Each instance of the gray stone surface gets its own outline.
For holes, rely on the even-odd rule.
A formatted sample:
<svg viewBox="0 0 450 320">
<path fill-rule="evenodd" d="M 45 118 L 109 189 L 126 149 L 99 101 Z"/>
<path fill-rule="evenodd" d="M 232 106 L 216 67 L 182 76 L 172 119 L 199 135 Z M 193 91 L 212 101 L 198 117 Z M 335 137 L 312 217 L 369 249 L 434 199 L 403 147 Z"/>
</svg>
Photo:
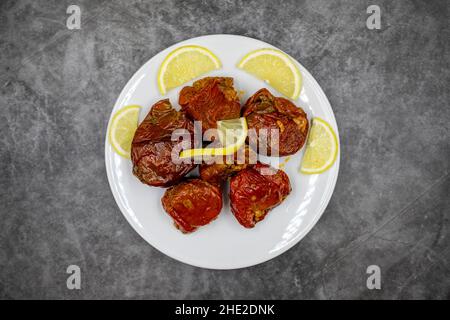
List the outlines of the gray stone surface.
<svg viewBox="0 0 450 320">
<path fill-rule="evenodd" d="M 0 8 L 0 298 L 30 298 L 213 298 L 364 299 L 427 298 L 450 299 L 450 193 L 449 29 L 448 1 L 259 1 L 67 1 L 1 0 Z M 294 56 L 314 75 L 328 96 L 336 115 L 342 144 L 341 170 L 333 198 L 319 223 L 298 245 L 276 259 L 254 267 L 232 271 L 214 271 L 192 267 L 173 260 L 148 245 L 126 222 L 115 203 L 107 182 L 104 161 L 104 137 L 110 111 L 120 91 L 135 71 L 157 52 L 176 42 L 196 36 L 217 33 L 245 35 L 269 42 Z M 382 11 L 382 29 L 378 31 L 365 28 L 366 9 L 369 4 L 378 4 Z M 68 4 L 80 4 L 82 11 L 82 30 L 68 30 L 65 25 Z M 382 272 L 382 290 L 366 290 L 366 267 L 373 264 L 380 265 Z M 66 267 L 75 263 L 82 268 L 82 290 L 66 289 Z"/>
</svg>

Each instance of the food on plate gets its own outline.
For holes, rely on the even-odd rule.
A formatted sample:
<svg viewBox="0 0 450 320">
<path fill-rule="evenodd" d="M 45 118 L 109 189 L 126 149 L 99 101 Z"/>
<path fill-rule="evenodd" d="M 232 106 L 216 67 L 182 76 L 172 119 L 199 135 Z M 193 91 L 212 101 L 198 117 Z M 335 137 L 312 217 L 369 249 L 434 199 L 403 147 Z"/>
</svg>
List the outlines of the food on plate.
<svg viewBox="0 0 450 320">
<path fill-rule="evenodd" d="M 307 135 L 309 126 L 306 113 L 287 99 L 280 97 L 274 97 L 267 89 L 263 88 L 258 91 L 248 99 L 243 108 L 243 114 L 246 118 L 249 131 L 254 129 L 258 137 L 258 153 L 261 153 L 261 146 L 267 146 L 267 155 L 272 155 L 285 156 L 294 154 L 304 145 Z M 276 130 L 278 137 L 271 131 Z"/>
<path fill-rule="evenodd" d="M 312 122 L 312 125 L 306 146 L 306 150 L 302 160 L 300 171 L 306 174 L 316 174 L 321 173 L 329 169 L 335 163 L 338 153 L 338 142 L 337 137 L 332 127 L 325 120 L 315 117 Z"/>
<path fill-rule="evenodd" d="M 219 187 L 200 179 L 191 179 L 182 182 L 166 190 L 166 191 L 161 201 L 164 209 L 173 219 L 176 227 L 184 233 L 194 232 L 199 227 L 207 224 L 216 219 L 220 212 L 222 207 L 222 193 Z"/>
<path fill-rule="evenodd" d="M 210 72 L 222 68 L 222 64 L 218 57 L 207 48 L 195 45 L 186 45 L 168 49 L 156 57 L 159 70 L 155 78 L 160 94 L 165 95 L 171 90 L 177 88 L 172 94 L 178 94 L 178 106 L 165 99 L 156 102 L 139 125 L 138 121 L 146 114 L 140 115 L 141 106 L 133 105 L 124 107 L 113 114 L 108 130 L 106 156 L 113 158 L 108 168 L 108 176 L 112 183 L 121 183 L 123 159 L 109 153 L 113 150 L 120 156 L 131 159 L 133 175 L 143 183 L 150 186 L 167 188 L 161 198 L 162 207 L 173 220 L 177 229 L 184 233 L 190 233 L 216 219 L 223 208 L 223 187 L 229 188 L 229 207 L 239 224 L 246 228 L 251 228 L 264 219 L 271 210 L 282 203 L 292 191 L 291 182 L 283 168 L 292 169 L 289 159 L 306 145 L 299 171 L 304 174 L 317 174 L 328 170 L 339 156 L 338 138 L 329 123 L 319 118 L 311 120 L 302 108 L 297 106 L 296 99 L 307 101 L 303 85 L 302 67 L 287 54 L 277 49 L 265 48 L 249 52 L 235 65 L 244 81 L 254 79 L 242 87 L 241 81 L 233 77 L 233 68 L 222 75 Z M 154 96 L 150 85 L 143 95 L 139 80 L 141 76 L 129 82 L 140 94 L 126 94 L 126 101 Z M 155 190 L 146 187 L 149 195 L 147 206 L 151 207 Z M 266 157 L 282 157 L 275 168 L 261 162 L 273 163 L 277 158 Z M 254 93 L 247 90 L 258 84 L 260 89 Z M 252 94 L 241 108 L 241 98 Z M 115 166 L 118 171 L 111 177 L 110 169 Z M 303 183 L 303 178 L 295 176 L 297 183 Z M 289 199 L 284 205 L 289 209 L 292 204 Z M 312 89 L 322 95 L 320 88 L 316 86 Z M 278 214 L 274 213 L 267 220 L 276 219 Z M 323 108 L 329 110 L 329 104 L 324 104 Z M 116 104 L 123 100 L 123 93 Z M 311 77 L 305 70 L 304 76 Z M 226 50 L 222 53 L 228 59 Z"/>
<path fill-rule="evenodd" d="M 278 91 L 291 99 L 295 100 L 299 97 L 302 85 L 302 76 L 294 61 L 286 54 L 278 50 L 267 48 L 253 51 L 249 53 L 238 63 L 238 67 L 244 70 L 269 84 Z"/>
<path fill-rule="evenodd" d="M 290 181 L 286 173 L 281 170 L 273 168 L 266 164 L 258 163 L 255 165 L 247 168 L 240 171 L 230 179 L 230 203 L 232 212 L 240 224 L 246 228 L 250 228 L 254 227 L 256 223 L 264 219 L 268 212 L 273 208 L 281 203 L 288 196 L 291 191 Z"/>
<path fill-rule="evenodd" d="M 211 128 L 217 128 L 217 121 L 221 120 L 239 118 L 241 109 L 239 99 L 236 91 L 233 86 L 233 78 L 227 77 L 206 77 L 194 82 L 192 86 L 187 86 L 182 89 L 179 96 L 179 103 L 183 111 L 193 120 L 202 121 L 202 133 Z"/>
<path fill-rule="evenodd" d="M 180 154 L 181 159 L 202 156 L 210 156 L 231 155 L 244 145 L 247 137 L 247 125 L 245 117 L 240 117 L 242 118 L 218 121 L 217 126 L 218 131 L 217 133 L 219 140 L 214 140 L 214 143 L 208 146 L 208 148 L 199 148 L 183 150 Z"/>
<path fill-rule="evenodd" d="M 219 140 L 223 146 L 227 147 L 230 151 L 235 152 L 244 145 L 247 137 L 248 129 L 246 120 L 245 116 L 240 118 L 232 119 L 218 121 L 217 125 Z"/>
<path fill-rule="evenodd" d="M 201 75 L 213 70 L 221 68 L 221 63 L 216 55 L 206 48 L 194 45 L 188 45 L 177 48 L 166 56 L 159 69 L 158 76 L 158 85 L 160 92 L 164 95 L 169 90 L 179 86 Z"/>
<path fill-rule="evenodd" d="M 215 184 L 219 184 L 225 181 L 230 177 L 240 171 L 256 163 L 257 159 L 257 156 L 255 152 L 247 146 L 245 146 L 240 149 L 234 154 L 230 156 L 223 156 L 222 163 L 218 163 L 204 164 L 200 165 L 199 171 L 201 179 Z"/>
<path fill-rule="evenodd" d="M 133 165 L 133 173 L 142 182 L 152 186 L 165 187 L 170 186 L 176 183 L 184 176 L 196 166 L 192 163 L 187 161 L 176 163 L 172 160 L 172 149 L 181 142 L 171 140 L 172 132 L 177 129 L 185 129 L 192 137 L 193 133 L 193 124 L 191 120 L 187 118 L 185 114 L 172 108 L 169 100 L 165 99 L 160 101 L 153 105 L 150 111 L 144 120 L 138 127 L 133 138 L 131 150 L 131 158 Z"/>
<path fill-rule="evenodd" d="M 125 158 L 130 158 L 131 143 L 135 132 L 138 125 L 139 114 L 141 107 L 137 105 L 131 105 L 123 108 L 118 111 L 112 118 L 108 134 L 109 141 L 116 153 Z"/>
</svg>

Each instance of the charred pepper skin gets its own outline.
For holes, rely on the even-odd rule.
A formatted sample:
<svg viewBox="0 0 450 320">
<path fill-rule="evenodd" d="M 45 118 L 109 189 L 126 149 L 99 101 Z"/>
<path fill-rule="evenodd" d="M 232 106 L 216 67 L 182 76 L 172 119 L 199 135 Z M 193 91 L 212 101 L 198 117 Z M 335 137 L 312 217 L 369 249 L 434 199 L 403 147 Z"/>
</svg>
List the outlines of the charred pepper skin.
<svg viewBox="0 0 450 320">
<path fill-rule="evenodd" d="M 255 130 L 258 137 L 258 145 L 267 144 L 267 155 L 274 155 L 278 152 L 278 156 L 285 156 L 294 154 L 303 147 L 308 133 L 309 125 L 306 113 L 287 99 L 273 96 L 267 89 L 263 88 L 258 91 L 248 99 L 243 108 L 243 116 L 246 117 L 249 130 Z M 270 133 L 270 129 L 279 131 L 278 143 L 275 138 Z M 262 133 L 261 129 L 267 129 L 267 140 Z M 271 146 L 272 142 L 275 145 Z"/>
<path fill-rule="evenodd" d="M 255 224 L 263 220 L 269 211 L 284 201 L 291 191 L 291 187 L 289 178 L 285 172 L 273 168 L 265 164 L 259 163 L 252 167 L 246 168 L 230 179 L 230 203 L 232 212 L 240 224 L 247 228 L 253 228 Z"/>
<path fill-rule="evenodd" d="M 217 128 L 217 121 L 221 120 L 239 118 L 241 109 L 239 98 L 236 91 L 233 86 L 233 78 L 229 77 L 206 77 L 194 82 L 192 86 L 187 86 L 182 89 L 179 96 L 179 103 L 183 111 L 193 120 L 202 121 L 202 132 L 212 128 Z"/>
<path fill-rule="evenodd" d="M 217 218 L 222 208 L 222 190 L 217 186 L 200 179 L 191 179 L 182 182 L 177 185 L 167 189 L 161 200 L 163 208 L 172 217 L 177 228 L 184 233 L 189 233 L 194 231 L 199 227 L 207 224 Z"/>
<path fill-rule="evenodd" d="M 180 142 L 171 140 L 173 131 L 177 129 L 186 129 L 191 136 L 191 141 L 193 141 L 193 133 L 194 129 L 192 121 L 186 117 L 184 113 L 173 109 L 168 99 L 160 101 L 153 105 L 150 111 L 146 117 L 136 130 L 132 143 L 131 158 L 133 165 L 133 173 L 141 182 L 151 186 L 162 187 L 167 187 L 176 183 L 196 166 L 192 163 L 181 163 L 177 164 L 172 161 L 172 149 Z"/>
</svg>

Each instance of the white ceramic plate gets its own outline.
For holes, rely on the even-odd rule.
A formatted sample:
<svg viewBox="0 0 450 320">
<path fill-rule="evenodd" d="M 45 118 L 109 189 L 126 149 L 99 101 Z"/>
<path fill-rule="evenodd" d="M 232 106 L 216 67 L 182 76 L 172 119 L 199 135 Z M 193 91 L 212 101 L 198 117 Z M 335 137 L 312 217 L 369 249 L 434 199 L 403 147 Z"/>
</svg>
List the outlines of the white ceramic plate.
<svg viewBox="0 0 450 320">
<path fill-rule="evenodd" d="M 106 137 L 105 144 L 105 159 L 108 179 L 115 199 L 124 216 L 137 232 L 151 245 L 167 255 L 182 262 L 196 266 L 213 269 L 232 269 L 246 267 L 261 263 L 279 255 L 298 243 L 313 227 L 324 211 L 332 195 L 338 174 L 340 155 L 331 169 L 321 175 L 304 175 L 299 173 L 299 168 L 304 149 L 292 156 L 283 169 L 290 177 L 292 192 L 282 204 L 272 210 L 262 222 L 257 223 L 253 229 L 246 229 L 239 224 L 230 211 L 228 196 L 228 189 L 224 189 L 224 206 L 220 215 L 215 221 L 190 234 L 183 234 L 173 226 L 172 220 L 162 208 L 161 201 L 165 189 L 147 186 L 141 183 L 132 175 L 132 162 L 115 154 Z M 264 42 L 246 37 L 231 35 L 210 35 L 187 40 L 174 45 L 159 53 L 142 66 L 129 81 L 118 98 L 110 116 L 126 105 L 137 104 L 143 107 L 140 116 L 141 122 L 154 103 L 163 98 L 168 98 L 177 109 L 178 95 L 181 87 L 168 92 L 164 97 L 160 95 L 157 85 L 157 74 L 159 66 L 167 54 L 176 48 L 183 45 L 194 44 L 206 47 L 218 56 L 223 66 L 221 70 L 217 70 L 207 75 L 216 76 L 230 76 L 234 78 L 235 89 L 244 91 L 241 103 L 259 89 L 265 87 L 277 96 L 281 95 L 263 82 L 236 68 L 237 62 L 247 53 L 256 49 L 274 47 Z M 303 79 L 303 87 L 299 99 L 294 102 L 305 110 L 310 121 L 313 117 L 320 117 L 327 121 L 338 134 L 338 129 L 332 109 L 320 86 L 306 69 L 298 63 Z M 276 158 L 262 159 L 276 165 Z M 280 158 L 280 163 L 286 159 Z"/>
</svg>

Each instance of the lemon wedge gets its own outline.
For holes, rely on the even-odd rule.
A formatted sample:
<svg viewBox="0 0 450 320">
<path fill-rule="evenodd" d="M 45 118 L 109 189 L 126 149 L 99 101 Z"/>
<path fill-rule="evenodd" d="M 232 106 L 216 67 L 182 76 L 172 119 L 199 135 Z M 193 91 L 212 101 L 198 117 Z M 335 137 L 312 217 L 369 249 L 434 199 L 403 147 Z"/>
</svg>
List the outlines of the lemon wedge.
<svg viewBox="0 0 450 320">
<path fill-rule="evenodd" d="M 245 117 L 240 118 L 227 120 L 218 121 L 217 126 L 219 138 L 220 141 L 224 147 L 220 148 L 199 148 L 183 150 L 180 154 L 180 159 L 201 156 L 213 156 L 228 155 L 233 154 L 242 147 L 245 143 L 247 137 L 248 131 L 247 123 Z"/>
<path fill-rule="evenodd" d="M 194 45 L 188 45 L 180 47 L 169 53 L 160 66 L 157 78 L 158 82 L 158 86 L 161 93 L 163 95 L 169 90 L 181 85 L 201 75 L 213 70 L 221 68 L 221 63 L 217 56 L 206 48 Z"/>
<path fill-rule="evenodd" d="M 288 97 L 294 100 L 299 97 L 302 85 L 302 76 L 294 61 L 286 54 L 278 50 L 267 48 L 253 51 L 249 53 L 238 63 L 237 67 L 244 70 L 249 73 L 266 82 L 278 91 Z"/>
<path fill-rule="evenodd" d="M 306 150 L 302 162 L 300 170 L 302 173 L 309 174 L 316 174 L 321 173 L 329 169 L 335 163 L 338 153 L 338 142 L 337 137 L 333 129 L 327 122 L 320 118 L 314 118 L 312 127 L 310 131 L 306 146 Z"/>
<path fill-rule="evenodd" d="M 113 117 L 110 124 L 109 131 L 108 135 L 109 141 L 116 153 L 125 158 L 130 158 L 131 145 L 133 137 L 138 125 L 139 114 L 141 107 L 137 105 L 131 105 L 123 108 L 118 111 Z"/>
</svg>

